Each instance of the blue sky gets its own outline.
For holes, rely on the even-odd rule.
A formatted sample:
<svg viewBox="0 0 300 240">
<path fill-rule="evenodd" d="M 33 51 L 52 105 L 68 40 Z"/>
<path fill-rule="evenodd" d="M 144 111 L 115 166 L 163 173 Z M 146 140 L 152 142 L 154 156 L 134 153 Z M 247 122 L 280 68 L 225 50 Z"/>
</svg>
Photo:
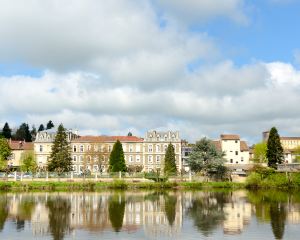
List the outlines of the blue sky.
<svg viewBox="0 0 300 240">
<path fill-rule="evenodd" d="M 214 138 L 223 133 L 236 133 L 252 143 L 260 140 L 262 131 L 277 125 L 280 133 L 285 135 L 300 136 L 300 111 L 296 104 L 300 99 L 298 92 L 300 88 L 300 53 L 298 24 L 300 20 L 300 0 L 267 0 L 261 1 L 231 0 L 188 0 L 184 1 L 176 0 L 112 0 L 108 2 L 101 2 L 94 0 L 75 0 L 71 6 L 67 1 L 46 0 L 44 1 L 32 0 L 22 4 L 16 0 L 0 0 L 0 100 L 2 104 L 0 108 L 0 126 L 7 121 L 15 128 L 22 122 L 38 125 L 51 119 L 57 124 L 62 122 L 69 128 L 78 128 L 81 134 L 125 134 L 129 131 L 142 137 L 147 129 L 179 130 L 183 138 L 193 141 L 203 136 Z"/>
</svg>

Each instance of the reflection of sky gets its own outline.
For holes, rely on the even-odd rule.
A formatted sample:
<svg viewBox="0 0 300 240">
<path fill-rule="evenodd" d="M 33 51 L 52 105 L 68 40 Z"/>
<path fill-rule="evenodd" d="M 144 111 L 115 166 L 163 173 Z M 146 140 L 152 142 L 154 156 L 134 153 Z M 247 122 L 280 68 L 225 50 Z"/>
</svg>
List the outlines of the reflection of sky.
<svg viewBox="0 0 300 240">
<path fill-rule="evenodd" d="M 109 231 L 109 229 L 102 232 L 89 232 L 86 230 L 76 229 L 68 235 L 66 235 L 64 239 L 81 239 L 85 240 L 104 239 L 121 239 L 119 240 L 132 239 L 174 239 L 172 240 L 181 239 L 185 240 L 192 239 L 240 239 L 246 240 L 261 239 L 274 239 L 274 237 L 270 222 L 258 222 L 254 212 L 248 225 L 243 228 L 241 233 L 233 235 L 224 234 L 223 226 L 221 222 L 218 227 L 214 229 L 213 233 L 207 237 L 197 230 L 192 219 L 188 216 L 184 214 L 181 229 L 175 236 L 169 237 L 163 236 L 165 237 L 160 236 L 156 238 L 146 235 L 142 226 L 134 232 L 130 233 L 123 231 L 117 233 Z M 24 229 L 16 230 L 16 222 L 10 219 L 5 222 L 4 228 L 0 233 L 0 239 L 10 240 L 39 239 L 43 239 L 47 240 L 52 238 L 49 234 L 45 236 L 32 236 L 31 222 L 25 221 Z M 300 233 L 299 224 L 291 224 L 285 221 L 284 239 L 299 239 L 298 237 Z"/>
</svg>

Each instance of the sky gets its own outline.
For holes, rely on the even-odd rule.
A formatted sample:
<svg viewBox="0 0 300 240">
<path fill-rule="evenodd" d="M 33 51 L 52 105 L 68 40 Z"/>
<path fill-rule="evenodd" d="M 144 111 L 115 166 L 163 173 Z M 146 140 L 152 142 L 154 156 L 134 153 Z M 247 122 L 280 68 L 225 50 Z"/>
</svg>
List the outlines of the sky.
<svg viewBox="0 0 300 240">
<path fill-rule="evenodd" d="M 107 1 L 91 0 L 0 0 L 0 127 L 7 121 L 14 128 L 25 122 L 38 127 L 41 123 L 46 124 L 50 119 L 56 124 L 63 123 L 66 128 L 77 129 L 81 135 L 125 135 L 130 131 L 135 135 L 143 137 L 147 130 L 179 130 L 182 138 L 192 142 L 206 136 L 214 139 L 224 133 L 238 134 L 250 143 L 260 141 L 262 132 L 276 126 L 282 136 L 300 136 L 300 47 L 300 33 L 298 25 L 300 21 L 300 0 L 111 0 Z"/>
</svg>

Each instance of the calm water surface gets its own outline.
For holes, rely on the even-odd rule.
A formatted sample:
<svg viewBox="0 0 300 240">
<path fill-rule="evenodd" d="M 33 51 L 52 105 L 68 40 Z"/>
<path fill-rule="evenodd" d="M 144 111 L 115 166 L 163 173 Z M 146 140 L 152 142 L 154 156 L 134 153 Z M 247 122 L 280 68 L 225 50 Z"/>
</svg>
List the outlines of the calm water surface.
<svg viewBox="0 0 300 240">
<path fill-rule="evenodd" d="M 245 191 L 223 192 L 196 191 L 192 192 L 178 191 L 174 192 L 140 191 L 111 191 L 92 193 L 87 192 L 73 193 L 0 193 L 0 239 L 12 240 L 21 239 L 53 239 L 57 240 L 68 239 L 174 239 L 300 239 L 300 192 L 290 193 L 275 191 L 249 192 Z"/>
</svg>

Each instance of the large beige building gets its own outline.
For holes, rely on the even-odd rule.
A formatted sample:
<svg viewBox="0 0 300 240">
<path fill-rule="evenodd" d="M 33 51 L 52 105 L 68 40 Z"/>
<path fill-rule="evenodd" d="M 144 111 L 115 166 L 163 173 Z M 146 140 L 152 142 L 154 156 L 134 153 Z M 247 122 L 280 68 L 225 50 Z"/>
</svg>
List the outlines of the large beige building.
<svg viewBox="0 0 300 240">
<path fill-rule="evenodd" d="M 181 169 L 181 140 L 179 136 L 179 132 L 174 132 L 170 131 L 166 132 L 161 132 L 151 131 L 147 132 L 145 139 L 134 136 L 79 136 L 71 131 L 68 131 L 68 140 L 71 146 L 71 154 L 73 161 L 73 173 L 81 173 L 85 170 L 89 170 L 91 173 L 102 172 L 107 172 L 108 168 L 109 156 L 115 142 L 118 140 L 122 143 L 126 165 L 130 168 L 142 170 L 148 172 L 163 168 L 165 152 L 169 143 L 173 144 L 175 150 L 175 154 L 177 169 L 179 172 Z M 46 130 L 38 133 L 34 144 L 34 149 L 38 165 L 42 167 L 47 165 L 51 152 L 52 147 L 56 132 L 52 130 Z"/>
<path fill-rule="evenodd" d="M 239 135 L 231 134 L 222 134 L 219 140 L 214 141 L 216 147 L 225 153 L 225 159 L 227 160 L 226 164 L 249 164 L 249 159 L 250 157 L 249 152 L 249 148 L 246 142 L 241 140 Z"/>
<path fill-rule="evenodd" d="M 169 143 L 173 144 L 175 152 L 176 165 L 179 172 L 182 168 L 181 153 L 181 141 L 178 130 L 174 132 L 170 131 L 163 132 L 155 131 L 147 131 L 144 141 L 144 146 L 143 150 L 144 154 L 144 163 L 145 171 L 148 172 L 153 171 L 162 170 L 164 165 L 164 159 L 165 153 Z"/>
</svg>

